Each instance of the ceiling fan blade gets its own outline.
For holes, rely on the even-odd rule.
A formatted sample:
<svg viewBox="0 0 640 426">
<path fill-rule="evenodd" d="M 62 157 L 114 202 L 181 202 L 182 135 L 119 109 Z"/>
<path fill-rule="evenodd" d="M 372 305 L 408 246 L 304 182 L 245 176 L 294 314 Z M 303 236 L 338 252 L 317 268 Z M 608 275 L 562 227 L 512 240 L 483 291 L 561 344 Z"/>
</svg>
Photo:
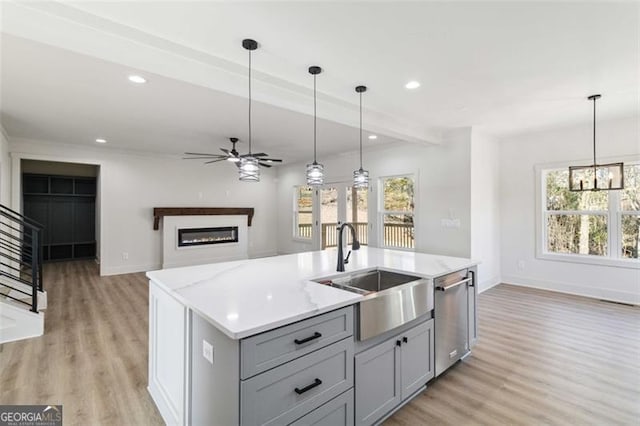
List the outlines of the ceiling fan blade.
<svg viewBox="0 0 640 426">
<path fill-rule="evenodd" d="M 205 156 L 218 156 L 221 154 L 203 153 L 199 153 L 185 152 L 184 155 L 188 155 Z"/>
<path fill-rule="evenodd" d="M 225 159 L 228 157 L 224 156 L 214 155 L 216 156 L 206 156 L 188 157 L 183 157 L 182 159 L 188 160 L 193 159 Z"/>
<path fill-rule="evenodd" d="M 266 162 L 275 162 L 280 163 L 284 160 L 281 159 L 269 158 L 261 158 L 258 160 Z"/>
<path fill-rule="evenodd" d="M 230 151 L 229 150 L 224 148 L 220 148 L 220 150 L 228 155 L 230 155 Z"/>
<path fill-rule="evenodd" d="M 250 154 L 246 154 L 239 156 L 242 157 L 246 157 L 250 156 L 257 157 L 261 157 L 268 156 L 268 154 L 264 153 L 252 153 Z"/>
<path fill-rule="evenodd" d="M 263 167 L 269 168 L 273 167 L 272 166 L 266 163 L 260 162 L 258 164 Z"/>
<path fill-rule="evenodd" d="M 227 158 L 225 157 L 223 158 L 221 158 L 210 161 L 205 162 L 204 164 L 209 164 L 218 162 L 222 161 L 226 161 Z"/>
</svg>

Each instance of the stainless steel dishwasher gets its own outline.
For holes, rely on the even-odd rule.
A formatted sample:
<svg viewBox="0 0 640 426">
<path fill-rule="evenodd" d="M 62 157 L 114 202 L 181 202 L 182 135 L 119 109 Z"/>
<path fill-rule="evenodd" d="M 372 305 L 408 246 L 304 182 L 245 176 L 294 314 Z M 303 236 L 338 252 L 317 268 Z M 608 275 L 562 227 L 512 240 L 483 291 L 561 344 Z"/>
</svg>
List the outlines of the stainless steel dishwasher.
<svg viewBox="0 0 640 426">
<path fill-rule="evenodd" d="M 469 285 L 473 285 L 472 280 L 465 269 L 436 279 L 434 283 L 435 291 L 435 376 L 439 375 L 460 359 L 469 351 L 468 330 L 468 297 Z"/>
</svg>

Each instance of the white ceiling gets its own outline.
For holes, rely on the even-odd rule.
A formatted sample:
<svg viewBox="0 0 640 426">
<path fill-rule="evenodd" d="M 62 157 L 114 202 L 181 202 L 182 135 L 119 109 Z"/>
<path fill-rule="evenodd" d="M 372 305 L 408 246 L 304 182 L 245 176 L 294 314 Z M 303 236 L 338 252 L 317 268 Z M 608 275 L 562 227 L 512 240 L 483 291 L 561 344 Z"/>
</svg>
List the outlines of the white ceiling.
<svg viewBox="0 0 640 426">
<path fill-rule="evenodd" d="M 262 46 L 254 55 L 256 74 L 256 99 L 264 103 L 256 107 L 256 144 L 279 155 L 288 151 L 293 159 L 307 158 L 310 134 L 311 79 L 306 70 L 309 65 L 321 65 L 326 71 L 318 77 L 323 135 L 320 140 L 323 153 L 343 151 L 346 141 L 357 143 L 357 97 L 352 88 L 364 82 L 370 89 L 365 95 L 365 126 L 371 131 L 388 136 L 378 142 L 401 140 L 436 144 L 443 129 L 470 125 L 500 137 L 530 130 L 590 121 L 592 112 L 585 96 L 600 92 L 599 118 L 639 114 L 640 60 L 640 3 L 634 2 L 190 2 L 140 1 L 136 2 L 3 3 L 2 32 L 72 50 L 74 54 L 8 37 L 2 46 L 3 120 L 10 135 L 43 138 L 50 134 L 67 141 L 94 138 L 93 122 L 134 148 L 165 151 L 202 148 L 206 143 L 234 134 L 244 137 L 245 117 L 242 99 L 246 94 L 246 53 L 239 45 L 244 37 L 256 38 Z M 152 76 L 144 88 L 122 85 L 122 75 L 134 69 Z M 411 78 L 423 83 L 415 92 L 402 87 Z M 86 65 L 94 79 L 79 75 Z M 50 110 L 60 111 L 60 120 L 51 117 Z M 39 58 L 49 55 L 55 67 Z M 82 125 L 72 123 L 83 116 Z"/>
<path fill-rule="evenodd" d="M 234 136 L 242 139 L 238 149 L 242 152 L 248 151 L 247 99 L 172 79 L 146 73 L 148 84 L 136 85 L 128 81 L 129 68 L 87 56 L 23 39 L 5 35 L 2 39 L 1 87 L 2 123 L 9 135 L 18 138 L 88 145 L 94 145 L 97 137 L 108 139 L 108 147 L 177 154 L 187 151 L 219 153 L 219 147 L 230 148 L 229 137 Z M 313 121 L 311 116 L 257 102 L 253 106 L 253 152 L 266 150 L 270 155 L 290 161 L 309 159 L 312 152 Z M 346 150 L 351 151 L 358 148 L 358 129 L 326 120 L 318 120 L 319 156 Z M 367 133 L 364 138 L 367 147 L 399 141 L 381 135 L 374 141 L 366 140 Z"/>
</svg>

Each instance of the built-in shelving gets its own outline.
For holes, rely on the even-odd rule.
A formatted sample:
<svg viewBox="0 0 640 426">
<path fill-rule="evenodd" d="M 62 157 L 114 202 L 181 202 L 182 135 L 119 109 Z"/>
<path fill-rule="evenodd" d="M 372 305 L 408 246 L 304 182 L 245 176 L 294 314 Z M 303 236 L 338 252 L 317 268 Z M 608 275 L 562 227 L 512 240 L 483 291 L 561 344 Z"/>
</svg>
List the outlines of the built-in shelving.
<svg viewBox="0 0 640 426">
<path fill-rule="evenodd" d="M 50 261 L 94 258 L 96 254 L 95 227 L 96 177 L 85 177 L 31 174 L 24 173 L 23 178 L 23 206 L 24 214 L 43 224 L 45 228 L 43 234 L 43 260 Z"/>
</svg>

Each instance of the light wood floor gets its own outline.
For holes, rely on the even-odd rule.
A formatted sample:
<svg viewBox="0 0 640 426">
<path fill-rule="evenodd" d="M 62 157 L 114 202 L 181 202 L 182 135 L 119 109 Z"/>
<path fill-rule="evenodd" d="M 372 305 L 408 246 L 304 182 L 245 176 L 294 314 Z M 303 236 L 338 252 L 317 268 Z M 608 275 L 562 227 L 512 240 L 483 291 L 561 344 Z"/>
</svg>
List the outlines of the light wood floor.
<svg viewBox="0 0 640 426">
<path fill-rule="evenodd" d="M 453 368 L 386 422 L 386 426 L 407 425 L 546 424 L 589 425 L 640 424 L 640 309 L 536 290 L 500 285 L 480 295 L 480 340 L 471 357 Z M 143 273 L 100 278 L 93 262 L 47 264 L 45 271 L 45 281 L 50 305 L 46 313 L 46 334 L 42 337 L 0 346 L 0 404 L 64 404 L 64 425 L 154 425 L 163 423 L 146 390 L 147 376 L 147 283 Z"/>
</svg>

